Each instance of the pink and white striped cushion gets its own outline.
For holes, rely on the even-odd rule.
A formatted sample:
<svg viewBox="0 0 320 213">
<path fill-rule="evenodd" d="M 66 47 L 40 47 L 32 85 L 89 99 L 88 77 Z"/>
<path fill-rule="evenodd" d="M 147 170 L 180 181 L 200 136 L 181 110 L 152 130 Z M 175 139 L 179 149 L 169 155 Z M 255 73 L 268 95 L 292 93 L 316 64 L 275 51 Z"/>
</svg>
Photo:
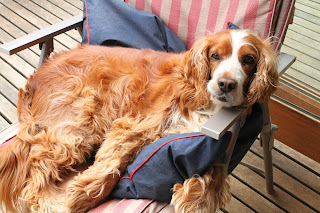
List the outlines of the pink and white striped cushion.
<svg viewBox="0 0 320 213">
<path fill-rule="evenodd" d="M 167 203 L 151 200 L 146 200 L 142 199 L 138 200 L 132 199 L 124 199 L 120 200 L 114 199 L 109 201 L 108 201 L 94 209 L 89 212 L 90 213 L 145 213 L 149 212 L 170 213 L 174 213 L 174 208 Z"/>
<path fill-rule="evenodd" d="M 160 17 L 167 26 L 177 34 L 180 39 L 186 44 L 187 48 L 191 47 L 195 40 L 209 32 L 214 33 L 226 29 L 227 23 L 231 22 L 244 29 L 249 29 L 259 33 L 266 38 L 272 36 L 276 36 L 281 40 L 287 19 L 289 10 L 293 4 L 293 0 L 288 1 L 264 0 L 232 0 L 228 1 L 216 0 L 191 0 L 187 1 L 177 0 L 124 0 L 130 5 L 140 10 L 151 12 Z M 276 24 L 276 30 L 272 29 L 272 22 L 274 19 L 274 14 L 276 7 L 288 8 L 286 9 L 281 9 L 279 17 L 275 20 L 281 24 Z M 280 48 L 277 41 L 275 48 Z"/>
</svg>

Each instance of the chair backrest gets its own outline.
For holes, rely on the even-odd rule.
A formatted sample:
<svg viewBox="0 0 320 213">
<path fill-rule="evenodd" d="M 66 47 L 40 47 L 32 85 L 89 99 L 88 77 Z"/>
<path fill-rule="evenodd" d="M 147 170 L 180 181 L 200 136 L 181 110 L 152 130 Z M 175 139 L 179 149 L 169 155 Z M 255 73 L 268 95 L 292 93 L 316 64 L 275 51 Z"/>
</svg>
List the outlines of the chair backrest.
<svg viewBox="0 0 320 213">
<path fill-rule="evenodd" d="M 140 10 L 151 12 L 160 17 L 165 24 L 186 44 L 187 48 L 190 48 L 196 39 L 210 32 L 214 33 L 228 28 L 226 23 L 231 22 L 243 29 L 249 29 L 259 33 L 262 36 L 266 38 L 271 37 L 273 40 L 275 49 L 279 50 L 283 41 L 288 25 L 293 17 L 294 5 L 295 0 L 232 0 L 228 1 L 216 0 L 191 0 L 187 1 L 177 0 L 125 0 L 126 3 Z"/>
</svg>

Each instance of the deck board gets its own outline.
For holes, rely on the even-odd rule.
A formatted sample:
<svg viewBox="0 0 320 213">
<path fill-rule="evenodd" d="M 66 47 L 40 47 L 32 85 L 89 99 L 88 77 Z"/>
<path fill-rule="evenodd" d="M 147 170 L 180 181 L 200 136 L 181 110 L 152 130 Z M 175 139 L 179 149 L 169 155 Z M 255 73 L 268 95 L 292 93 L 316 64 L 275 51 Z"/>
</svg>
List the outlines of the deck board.
<svg viewBox="0 0 320 213">
<path fill-rule="evenodd" d="M 248 207 L 245 203 L 242 202 L 233 195 L 230 202 L 224 209 L 225 211 L 230 212 L 234 212 L 236 210 L 237 213 L 243 213 L 254 212 L 253 210 Z"/>
<path fill-rule="evenodd" d="M 243 166 L 238 166 L 236 173 L 242 178 L 247 178 L 246 182 L 251 182 L 254 188 L 262 189 L 262 193 L 276 202 L 288 211 L 293 212 L 295 208 L 299 208 L 302 212 L 306 212 L 311 210 L 308 206 L 301 202 L 302 201 L 315 208 L 320 210 L 320 204 L 316 198 L 320 199 L 320 195 L 315 192 L 298 181 L 277 168 L 274 168 L 274 179 L 276 186 L 281 186 L 281 188 L 277 187 L 275 188 L 276 193 L 273 195 L 269 195 L 266 191 L 264 186 L 265 184 L 263 176 L 256 174 Z M 244 159 L 244 161 L 261 168 L 263 165 L 263 159 L 251 152 L 249 152 Z"/>
<path fill-rule="evenodd" d="M 310 50 L 318 50 L 318 45 L 320 45 L 320 43 L 312 38 L 307 37 L 304 35 L 296 32 L 291 29 L 288 29 L 286 36 L 286 43 L 284 44 L 287 44 L 287 38 L 300 42 L 300 44 L 308 47 L 312 49 Z M 288 44 L 288 46 L 292 46 L 290 45 Z M 306 53 L 309 54 L 309 53 L 310 52 Z"/>
<path fill-rule="evenodd" d="M 29 49 L 26 49 L 16 54 L 12 57 L 5 54 L 1 54 L 0 57 L 1 57 L 8 60 L 6 61 L 9 61 L 14 60 L 14 57 L 19 57 L 19 58 L 24 59 L 22 60 L 26 62 L 24 64 L 26 63 L 30 65 L 34 68 L 37 66 L 39 59 L 39 53 L 33 51 Z M 2 29 L 0 27 L 0 43 L 4 43 L 12 40 L 15 39 Z M 17 66 L 15 63 L 11 62 L 11 63 L 13 66 Z M 27 71 L 25 70 L 23 69 L 23 71 Z M 9 57 L 11 59 L 9 60 Z M 39 50 L 38 52 L 40 52 Z M 30 70 L 29 71 L 30 73 Z"/>
<path fill-rule="evenodd" d="M 287 157 L 296 162 L 299 164 L 301 164 L 308 168 L 310 171 L 320 176 L 320 164 L 313 160 L 297 152 L 293 149 L 280 142 L 276 141 L 274 147 L 275 150 L 283 155 L 287 156 Z"/>
<path fill-rule="evenodd" d="M 17 88 L 21 88 L 22 87 L 26 84 L 27 80 L 26 78 L 25 78 L 16 70 L 3 60 L 0 57 L 0 65 L 1 69 L 0 71 L 0 75 L 7 79 L 8 83 L 9 82 Z"/>
<path fill-rule="evenodd" d="M 316 59 L 320 58 L 320 50 L 313 47 L 308 46 L 303 44 L 299 41 L 294 39 L 289 38 L 291 37 L 286 37 L 286 46 L 293 47 L 294 47 L 294 49 L 299 51 L 299 52 L 303 53 L 308 56 L 312 58 L 313 60 Z"/>
<path fill-rule="evenodd" d="M 314 60 L 316 59 L 312 56 L 309 56 L 305 54 L 300 51 L 288 46 L 284 45 L 282 48 L 285 52 L 289 52 L 294 53 L 297 58 L 295 63 L 290 67 L 292 67 L 299 70 L 299 66 L 307 67 L 307 66 L 312 68 L 313 69 L 308 69 L 301 72 L 304 73 L 309 77 L 312 77 L 319 80 L 320 78 L 320 70 L 319 65 L 320 67 L 320 61 Z"/>
<path fill-rule="evenodd" d="M 17 101 L 18 97 L 18 90 L 16 88 L 0 75 L 0 88 L 1 94 L 7 98 L 9 100 L 16 106 Z"/>
<path fill-rule="evenodd" d="M 66 13 L 73 15 L 71 16 L 79 15 L 77 14 L 82 13 L 82 8 L 81 10 L 71 4 L 70 3 L 63 0 L 49 0 L 50 2 L 56 6 L 57 6 L 62 9 L 63 7 L 63 11 L 68 12 Z"/>
<path fill-rule="evenodd" d="M 80 0 L 75 1 L 73 0 L 67 0 L 65 1 L 72 5 L 76 7 L 77 8 L 82 11 L 83 6 L 83 2 Z"/>
<path fill-rule="evenodd" d="M 28 28 L 30 25 L 35 27 L 29 31 L 33 32 L 51 25 L 51 24 L 45 21 L 44 20 L 41 16 L 38 16 L 33 13 L 20 5 L 16 3 L 13 3 L 7 6 L 7 7 L 11 9 L 11 13 L 10 12 L 6 11 L 2 11 L 5 16 L 6 12 L 11 14 L 7 14 L 7 15 L 12 17 L 17 16 L 21 18 L 20 22 L 24 22 L 20 24 L 26 27 L 23 28 Z M 75 43 L 79 43 L 77 42 L 79 41 L 66 34 L 63 34 L 60 36 L 55 39 L 63 45 L 65 45 L 69 48 L 75 47 Z M 77 8 L 76 12 L 77 14 L 82 13 Z M 20 17 L 28 17 L 28 19 L 22 18 Z M 13 13 L 15 14 L 13 16 L 12 12 Z"/>
<path fill-rule="evenodd" d="M 295 81 L 301 81 L 304 86 L 314 91 L 316 96 L 309 95 L 309 97 L 313 98 L 315 97 L 320 98 L 320 71 L 319 66 L 320 60 L 319 56 L 320 36 L 319 37 L 320 31 L 320 2 L 308 0 L 296 0 L 295 9 L 296 7 L 295 14 L 293 21 L 293 24 L 289 25 L 288 29 L 282 50 L 286 52 L 297 56 L 297 62 L 283 75 Z"/>
<path fill-rule="evenodd" d="M 300 165 L 299 165 L 285 157 L 275 150 L 272 150 L 273 162 L 275 167 L 282 170 L 284 172 L 300 181 L 303 184 L 311 189 L 316 190 L 319 194 L 320 190 L 320 178 L 317 174 L 311 173 L 305 168 Z M 251 149 L 253 151 L 261 157 L 262 157 L 262 151 L 257 145 L 253 145 Z M 304 174 L 309 174 L 307 175 Z"/>
<path fill-rule="evenodd" d="M 274 168 L 274 179 L 276 193 L 271 195 L 266 192 L 264 176 L 241 165 L 236 168 L 230 177 L 232 196 L 231 202 L 221 212 L 298 212 L 316 212 L 320 212 L 320 164 L 312 160 L 277 141 L 273 150 Z M 305 80 L 301 84 L 313 91 L 313 96 L 320 97 L 320 49 L 320 18 L 319 14 L 320 4 L 314 1 L 306 0 L 297 0 L 295 17 L 293 25 L 290 25 L 282 50 L 286 52 L 297 55 L 297 61 L 284 75 L 294 81 Z M 83 5 L 82 0 L 50 0 L 46 1 L 28 0 L 0 0 L 0 43 L 5 43 L 28 33 L 33 32 L 81 13 Z M 7 56 L 1 53 L 0 54 L 0 130 L 6 128 L 17 121 L 16 106 L 18 94 L 18 89 L 24 87 L 27 77 L 31 75 L 37 66 L 40 53 L 39 47 L 35 44 L 32 48 L 24 50 L 13 56 Z M 72 30 L 54 39 L 55 52 L 71 49 L 79 45 L 81 38 L 77 30 Z M 243 160 L 257 166 L 263 166 L 262 151 L 257 141 Z"/>
<path fill-rule="evenodd" d="M 27 0 L 19 0 L 19 3 L 25 7 L 27 9 L 28 9 L 34 14 L 51 25 L 59 22 L 63 20 L 63 18 L 57 16 L 50 11 L 49 11 L 44 8 L 43 8 L 36 4 L 31 1 Z M 70 36 L 76 40 L 80 40 L 80 38 L 79 34 L 75 31 L 70 31 L 65 33 Z M 32 9 L 32 10 L 30 9 L 31 7 Z M 78 1 L 73 1 L 76 2 Z M 79 13 L 81 13 L 80 11 Z"/>
<path fill-rule="evenodd" d="M 11 103 L 1 94 L 0 95 L 0 106 L 6 106 L 5 108 L 3 107 L 0 108 L 0 114 L 4 115 L 3 117 L 7 120 L 8 120 L 10 124 L 11 124 L 17 121 L 17 111 L 15 106 Z"/>
<path fill-rule="evenodd" d="M 0 126 L 4 128 L 6 128 L 10 126 L 10 123 L 3 118 L 4 117 L 0 116 Z"/>
<path fill-rule="evenodd" d="M 285 212 L 279 208 L 271 202 L 262 196 L 253 189 L 248 186 L 248 184 L 243 184 L 247 182 L 244 182 L 240 181 L 238 177 L 233 175 L 231 177 L 230 175 L 231 191 L 232 193 L 241 198 L 241 200 L 251 207 L 253 209 L 258 212 Z M 237 210 L 235 210 L 230 211 L 233 212 Z"/>
<path fill-rule="evenodd" d="M 245 182 L 250 184 L 250 186 L 254 188 L 259 190 L 265 197 L 270 199 L 272 201 L 278 205 L 278 208 L 282 208 L 285 211 L 293 212 L 296 208 L 299 208 L 302 212 L 306 212 L 310 211 L 310 208 L 309 208 L 291 196 L 286 192 L 282 190 L 278 187 L 276 185 L 275 189 L 276 193 L 271 195 L 266 192 L 265 188 L 265 184 L 264 177 L 262 177 L 253 171 L 244 166 L 240 165 L 239 165 L 233 174 L 245 181 Z"/>
<path fill-rule="evenodd" d="M 300 9 L 304 11 L 306 11 L 311 14 L 317 16 L 319 16 L 319 13 L 318 13 L 320 9 L 320 7 L 319 3 L 313 2 L 309 0 L 297 0 L 295 6 Z"/>
</svg>

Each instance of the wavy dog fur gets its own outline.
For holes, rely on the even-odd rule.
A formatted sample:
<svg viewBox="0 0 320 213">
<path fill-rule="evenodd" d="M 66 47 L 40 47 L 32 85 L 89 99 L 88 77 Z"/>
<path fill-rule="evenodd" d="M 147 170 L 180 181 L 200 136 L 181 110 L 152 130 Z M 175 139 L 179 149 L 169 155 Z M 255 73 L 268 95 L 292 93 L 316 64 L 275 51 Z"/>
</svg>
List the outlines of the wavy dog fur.
<svg viewBox="0 0 320 213">
<path fill-rule="evenodd" d="M 208 118 L 214 105 L 234 106 L 233 99 L 249 110 L 252 104 L 257 101 L 266 101 L 274 90 L 277 82 L 276 55 L 269 44 L 247 31 L 226 31 L 213 35 L 208 35 L 196 42 L 190 50 L 180 54 L 121 48 L 116 47 L 112 48 L 96 46 L 81 46 L 75 49 L 55 56 L 44 63 L 28 80 L 25 90 L 20 90 L 18 105 L 18 115 L 21 126 L 18 134 L 12 144 L 0 151 L 0 203 L 7 211 L 20 212 L 24 201 L 32 212 L 84 212 L 97 204 L 109 194 L 125 170 L 128 164 L 134 160 L 137 153 L 148 144 L 167 134 L 197 131 Z M 215 165 L 205 174 L 186 180 L 184 184 L 178 184 L 173 187 L 174 192 L 172 202 L 176 207 L 176 212 L 210 212 L 225 205 L 230 196 L 224 165 Z M 76 165 L 81 164 L 96 151 L 94 164 L 73 179 L 68 185 L 65 194 L 59 184 L 74 170 Z M 234 83 L 236 87 L 230 87 L 233 91 L 226 93 L 220 91 L 216 81 L 222 78 Z M 233 73 L 237 73 L 238 78 L 232 79 Z M 231 61 L 223 65 L 225 60 Z M 239 46 L 236 41 L 241 41 Z"/>
</svg>

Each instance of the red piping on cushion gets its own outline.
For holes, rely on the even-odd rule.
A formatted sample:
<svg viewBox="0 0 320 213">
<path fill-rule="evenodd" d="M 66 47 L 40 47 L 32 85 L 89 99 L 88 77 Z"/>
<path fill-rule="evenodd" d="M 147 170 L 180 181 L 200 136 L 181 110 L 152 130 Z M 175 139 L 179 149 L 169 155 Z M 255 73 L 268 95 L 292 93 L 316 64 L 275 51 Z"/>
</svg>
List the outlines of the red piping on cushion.
<svg viewBox="0 0 320 213">
<path fill-rule="evenodd" d="M 85 4 L 86 16 L 87 22 L 86 23 L 87 35 L 88 45 L 90 45 L 89 36 L 89 20 L 88 15 L 87 4 L 87 0 L 85 0 Z"/>
<path fill-rule="evenodd" d="M 173 139 L 163 144 L 159 147 L 151 154 L 150 154 L 148 158 L 141 163 L 130 175 L 130 177 L 123 177 L 119 180 L 126 179 L 130 179 L 132 182 L 132 178 L 136 171 L 142 167 L 149 159 L 163 147 L 169 143 L 177 140 L 188 138 L 202 136 L 204 136 L 204 134 L 198 134 L 196 135 L 186 136 Z"/>
<path fill-rule="evenodd" d="M 151 154 L 131 173 L 129 177 L 127 176 L 121 178 L 120 180 L 127 179 L 131 179 L 129 180 L 133 181 L 132 178 L 135 173 L 146 163 L 147 163 L 150 158 L 155 154 L 163 147 L 169 143 L 170 143 L 177 140 L 188 138 L 195 137 L 203 136 L 206 134 L 196 134 L 198 135 L 193 135 L 181 137 L 173 139 L 163 144 L 159 147 Z M 230 132 L 232 135 L 229 142 L 228 146 L 226 150 L 228 149 L 230 145 L 233 138 L 233 132 L 229 131 L 226 132 Z"/>
<path fill-rule="evenodd" d="M 231 142 L 233 139 L 234 134 L 233 133 L 232 131 L 226 131 L 231 133 L 231 137 L 229 141 L 229 143 L 226 149 L 227 150 L 228 150 L 229 146 L 230 148 Z"/>
</svg>

